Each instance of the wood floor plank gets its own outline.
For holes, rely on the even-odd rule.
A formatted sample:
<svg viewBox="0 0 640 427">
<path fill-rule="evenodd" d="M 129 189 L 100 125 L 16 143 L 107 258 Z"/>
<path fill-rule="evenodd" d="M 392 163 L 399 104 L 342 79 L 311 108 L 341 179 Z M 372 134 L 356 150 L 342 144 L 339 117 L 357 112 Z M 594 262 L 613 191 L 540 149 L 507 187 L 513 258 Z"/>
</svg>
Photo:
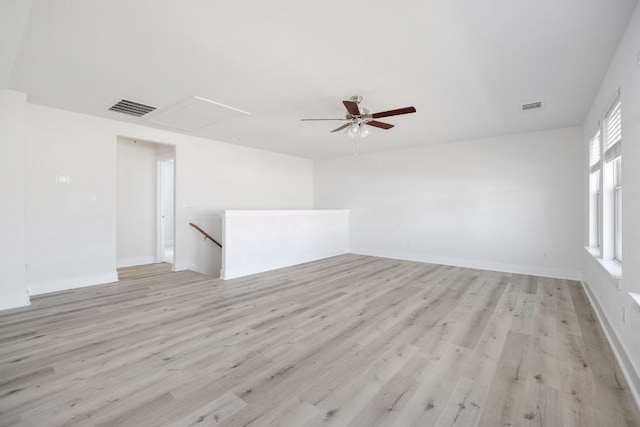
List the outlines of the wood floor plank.
<svg viewBox="0 0 640 427">
<path fill-rule="evenodd" d="M 215 280 L 190 271 L 172 272 L 166 263 L 120 269 L 120 282 L 33 297 L 32 306 L 0 312 L 0 426 L 190 426 L 194 425 L 249 426 L 275 425 L 438 426 L 562 425 L 567 426 L 640 425 L 640 414 L 579 282 L 349 254 L 228 281 Z"/>
<path fill-rule="evenodd" d="M 506 340 L 495 377 L 492 383 L 488 398 L 484 405 L 480 425 L 492 426 L 523 425 L 527 413 L 523 411 L 521 398 L 527 391 L 526 381 L 530 368 L 527 363 L 527 356 L 531 337 L 525 334 L 510 332 Z"/>
<path fill-rule="evenodd" d="M 436 427 L 477 425 L 482 412 L 481 405 L 485 402 L 487 392 L 486 387 L 482 384 L 476 383 L 465 377 L 461 377 L 458 382 L 443 410 L 441 415 L 436 423 Z"/>
</svg>

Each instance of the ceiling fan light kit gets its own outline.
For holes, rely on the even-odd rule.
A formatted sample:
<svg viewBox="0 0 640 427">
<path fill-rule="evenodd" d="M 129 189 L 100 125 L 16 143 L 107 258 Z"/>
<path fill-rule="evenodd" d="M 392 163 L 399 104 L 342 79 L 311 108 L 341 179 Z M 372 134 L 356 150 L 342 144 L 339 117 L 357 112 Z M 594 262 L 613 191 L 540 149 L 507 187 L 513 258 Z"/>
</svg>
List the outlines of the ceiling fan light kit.
<svg viewBox="0 0 640 427">
<path fill-rule="evenodd" d="M 350 137 L 354 138 L 364 138 L 368 136 L 370 132 L 368 128 L 365 125 L 366 123 L 360 121 L 350 124 L 346 132 Z"/>
<path fill-rule="evenodd" d="M 353 138 L 357 137 L 361 134 L 360 129 L 360 125 L 356 123 L 354 123 L 348 128 L 347 133 Z"/>
<path fill-rule="evenodd" d="M 393 128 L 394 125 L 374 120 L 380 118 L 412 113 L 417 112 L 413 106 L 370 114 L 368 109 L 359 106 L 363 97 L 355 95 L 348 100 L 342 101 L 347 111 L 344 119 L 301 119 L 302 121 L 333 120 L 347 121 L 349 122 L 331 131 L 332 132 L 337 132 L 345 130 L 348 135 L 353 138 L 363 138 L 369 135 L 370 132 L 367 126 L 371 126 L 386 130 Z"/>
</svg>

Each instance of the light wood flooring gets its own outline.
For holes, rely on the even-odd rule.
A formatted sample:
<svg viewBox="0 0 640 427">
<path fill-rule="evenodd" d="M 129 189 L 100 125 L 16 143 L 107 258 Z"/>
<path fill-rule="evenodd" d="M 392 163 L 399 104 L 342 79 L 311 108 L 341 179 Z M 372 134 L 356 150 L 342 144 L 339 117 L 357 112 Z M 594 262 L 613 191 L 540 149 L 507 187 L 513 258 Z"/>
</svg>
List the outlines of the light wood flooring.
<svg viewBox="0 0 640 427">
<path fill-rule="evenodd" d="M 264 425 L 305 426 L 343 425 L 373 426 L 640 426 L 640 415 L 582 289 L 578 282 L 352 255 L 345 255 L 223 283 L 189 271 L 172 273 L 163 265 L 121 270 L 121 282 L 32 298 L 32 306 L 0 313 L 0 425 L 5 426 L 260 426 Z"/>
</svg>

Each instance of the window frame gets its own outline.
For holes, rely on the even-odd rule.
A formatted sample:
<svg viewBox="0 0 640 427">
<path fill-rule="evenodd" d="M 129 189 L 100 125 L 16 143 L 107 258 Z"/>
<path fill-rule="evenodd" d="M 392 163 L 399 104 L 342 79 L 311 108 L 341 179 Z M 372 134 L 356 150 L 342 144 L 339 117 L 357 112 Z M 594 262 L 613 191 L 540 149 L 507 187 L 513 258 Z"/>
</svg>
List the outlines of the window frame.
<svg viewBox="0 0 640 427">
<path fill-rule="evenodd" d="M 599 121 L 597 130 L 589 142 L 589 195 L 590 199 L 589 204 L 589 245 L 601 251 L 602 247 L 602 138 L 601 125 Z"/>
<path fill-rule="evenodd" d="M 607 244 L 610 248 L 607 257 L 622 264 L 622 190 L 621 173 L 622 151 L 622 110 L 619 92 L 603 118 L 601 132 L 603 136 L 601 148 L 601 161 L 604 161 L 604 170 L 608 173 L 603 175 L 603 186 L 609 194 L 606 198 L 609 202 L 607 208 L 612 217 L 608 222 L 608 230 L 602 229 L 603 239 L 607 239 Z"/>
<path fill-rule="evenodd" d="M 615 95 L 602 116 L 592 137 L 589 141 L 588 156 L 589 232 L 588 236 L 590 253 L 601 262 L 613 277 L 621 278 L 623 240 L 622 150 L 622 105 L 619 88 Z"/>
<path fill-rule="evenodd" d="M 614 252 L 613 256 L 614 260 L 622 263 L 622 181 L 621 177 L 622 171 L 621 172 L 622 164 L 622 156 L 619 156 L 613 160 L 613 195 L 613 248 Z"/>
</svg>

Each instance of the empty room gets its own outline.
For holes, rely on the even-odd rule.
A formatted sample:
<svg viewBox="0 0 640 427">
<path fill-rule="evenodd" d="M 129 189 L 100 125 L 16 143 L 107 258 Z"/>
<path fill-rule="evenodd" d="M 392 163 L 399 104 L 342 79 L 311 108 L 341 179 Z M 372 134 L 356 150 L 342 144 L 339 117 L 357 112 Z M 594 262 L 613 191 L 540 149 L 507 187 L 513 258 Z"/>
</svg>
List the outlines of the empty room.
<svg viewBox="0 0 640 427">
<path fill-rule="evenodd" d="M 640 22 L 638 0 L 442 1 L 349 2 L 112 0 L 2 0 L 0 8 L 0 229 L 4 237 L 0 252 L 0 426 L 640 426 Z"/>
</svg>

